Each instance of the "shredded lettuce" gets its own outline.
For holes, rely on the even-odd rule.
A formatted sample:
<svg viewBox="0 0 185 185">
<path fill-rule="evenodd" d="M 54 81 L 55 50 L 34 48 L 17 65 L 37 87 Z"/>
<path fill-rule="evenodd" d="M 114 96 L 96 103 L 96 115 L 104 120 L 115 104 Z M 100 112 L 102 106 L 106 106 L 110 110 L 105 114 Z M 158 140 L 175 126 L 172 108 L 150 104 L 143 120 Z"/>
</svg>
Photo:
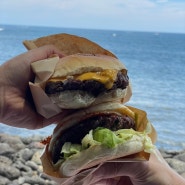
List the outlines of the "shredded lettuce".
<svg viewBox="0 0 185 185">
<path fill-rule="evenodd" d="M 127 141 L 128 141 L 134 137 L 137 138 L 135 137 L 139 138 L 142 137 L 144 141 L 143 143 L 144 145 L 144 151 L 150 153 L 153 151 L 154 147 L 150 138 L 145 132 L 139 132 L 132 129 L 121 129 L 117 131 L 112 131 L 106 128 L 99 127 L 94 130 L 90 130 L 90 132 L 82 139 L 81 144 L 73 144 L 69 142 L 66 142 L 63 146 L 61 152 L 65 159 L 86 149 L 93 146 L 98 145 L 103 145 L 109 148 L 113 148 L 117 146 L 118 144 L 122 144 Z"/>
<path fill-rule="evenodd" d="M 68 142 L 64 143 L 64 144 L 62 148 L 61 153 L 63 153 L 64 159 L 65 159 L 71 156 L 72 155 L 77 153 L 81 151 L 82 150 L 82 146 L 79 144 L 72 144 L 71 142 Z"/>
</svg>

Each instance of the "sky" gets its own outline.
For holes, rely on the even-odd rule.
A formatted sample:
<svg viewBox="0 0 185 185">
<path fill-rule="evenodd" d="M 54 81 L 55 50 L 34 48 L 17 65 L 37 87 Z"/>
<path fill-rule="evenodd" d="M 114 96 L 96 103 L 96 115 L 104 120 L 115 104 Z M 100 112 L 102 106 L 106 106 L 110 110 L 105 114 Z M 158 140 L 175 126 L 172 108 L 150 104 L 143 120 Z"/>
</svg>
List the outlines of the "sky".
<svg viewBox="0 0 185 185">
<path fill-rule="evenodd" d="M 185 0 L 0 0 L 0 24 L 32 25 L 37 26 L 49 26 L 60 27 L 75 28 L 100 29 L 119 30 L 142 31 L 167 32 L 185 33 Z"/>
</svg>

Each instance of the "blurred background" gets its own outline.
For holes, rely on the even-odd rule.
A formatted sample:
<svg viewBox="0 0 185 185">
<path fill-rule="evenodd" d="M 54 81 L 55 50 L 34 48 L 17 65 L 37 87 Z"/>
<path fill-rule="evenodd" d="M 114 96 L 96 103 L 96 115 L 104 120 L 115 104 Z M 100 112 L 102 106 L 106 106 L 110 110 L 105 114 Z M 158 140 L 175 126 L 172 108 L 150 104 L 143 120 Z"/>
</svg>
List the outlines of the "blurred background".
<svg viewBox="0 0 185 185">
<path fill-rule="evenodd" d="M 126 65 L 133 88 L 133 95 L 131 99 L 127 104 L 137 107 L 146 111 L 150 120 L 155 127 L 158 133 L 158 137 L 157 146 L 162 149 L 173 150 L 181 150 L 185 149 L 185 68 L 185 0 L 113 0 L 90 0 L 26 0 L 16 0 L 12 1 L 8 0 L 1 0 L 0 5 L 0 64 L 13 57 L 21 53 L 26 51 L 22 43 L 23 40 L 35 39 L 42 36 L 59 33 L 67 33 L 85 37 L 99 44 L 103 47 L 111 51 Z M 41 135 L 51 135 L 54 125 L 41 129 L 33 131 L 10 127 L 0 123 L 0 133 L 5 133 L 22 136 Z"/>
</svg>

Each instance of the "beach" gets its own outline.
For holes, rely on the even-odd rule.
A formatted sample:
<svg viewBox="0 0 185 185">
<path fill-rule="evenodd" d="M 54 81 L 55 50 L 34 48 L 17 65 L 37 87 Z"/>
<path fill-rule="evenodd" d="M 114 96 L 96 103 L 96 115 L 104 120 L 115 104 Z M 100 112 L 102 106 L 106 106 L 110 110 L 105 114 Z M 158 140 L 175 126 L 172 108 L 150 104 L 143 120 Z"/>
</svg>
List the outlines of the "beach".
<svg viewBox="0 0 185 185">
<path fill-rule="evenodd" d="M 56 183 L 51 180 L 42 173 L 42 165 L 40 160 L 40 156 L 43 151 L 44 146 L 40 142 L 44 137 L 37 135 L 30 137 L 23 137 L 7 134 L 0 133 L 0 164 L 1 162 L 0 169 L 0 184 L 3 185 L 56 185 Z M 167 162 L 178 174 L 185 178 L 185 150 L 179 151 L 172 151 L 160 150 L 160 151 Z"/>
</svg>

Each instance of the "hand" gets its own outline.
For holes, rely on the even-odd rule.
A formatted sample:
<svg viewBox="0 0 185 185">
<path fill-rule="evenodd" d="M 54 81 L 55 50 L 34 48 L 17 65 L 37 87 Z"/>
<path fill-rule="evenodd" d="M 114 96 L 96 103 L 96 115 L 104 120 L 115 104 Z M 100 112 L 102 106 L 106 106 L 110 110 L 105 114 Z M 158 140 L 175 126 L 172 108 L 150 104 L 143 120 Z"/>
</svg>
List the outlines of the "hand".
<svg viewBox="0 0 185 185">
<path fill-rule="evenodd" d="M 156 152 L 158 157 L 156 157 L 156 154 L 151 154 L 149 161 L 141 162 L 126 162 L 114 163 L 108 162 L 104 164 L 99 168 L 91 175 L 87 178 L 85 184 L 94 185 L 181 185 L 185 184 L 185 179 L 184 179 L 169 167 L 169 166 L 166 162 L 161 155 L 157 149 Z"/>
<path fill-rule="evenodd" d="M 39 60 L 47 58 L 53 54 L 58 54 L 60 58 L 64 55 L 53 46 L 49 45 L 34 49 L 13 58 L 0 66 L 0 122 L 13 126 L 17 127 L 21 127 L 31 129 L 36 129 L 41 128 L 52 123 L 54 118 L 46 120 L 35 111 L 35 110 L 29 89 L 28 84 L 29 81 L 33 80 L 33 74 L 30 68 L 30 63 Z"/>
</svg>

